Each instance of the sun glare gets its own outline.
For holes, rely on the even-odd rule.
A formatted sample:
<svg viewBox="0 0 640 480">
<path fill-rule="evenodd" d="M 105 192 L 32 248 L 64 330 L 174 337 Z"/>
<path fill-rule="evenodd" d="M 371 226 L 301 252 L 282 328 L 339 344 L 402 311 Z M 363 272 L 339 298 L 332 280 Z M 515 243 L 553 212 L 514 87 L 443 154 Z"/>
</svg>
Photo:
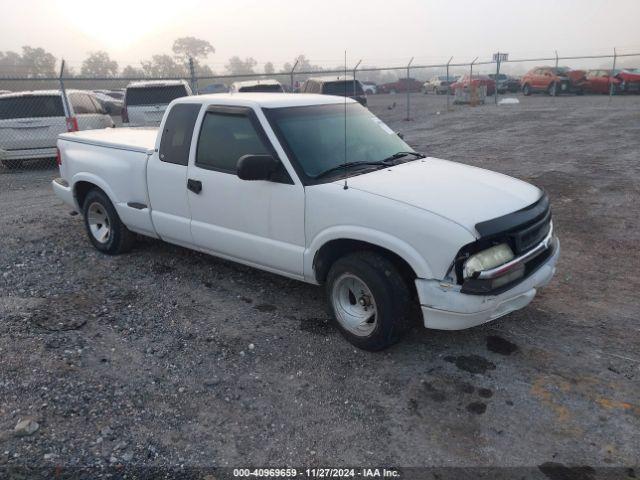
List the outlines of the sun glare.
<svg viewBox="0 0 640 480">
<path fill-rule="evenodd" d="M 99 43 L 104 48 L 110 50 L 123 50 L 149 35 L 160 33 L 186 16 L 196 4 L 198 0 L 183 0 L 179 3 L 180 8 L 176 10 L 176 3 L 165 0 L 112 0 L 106 3 L 98 0 L 57 0 L 58 9 L 73 28 Z"/>
</svg>

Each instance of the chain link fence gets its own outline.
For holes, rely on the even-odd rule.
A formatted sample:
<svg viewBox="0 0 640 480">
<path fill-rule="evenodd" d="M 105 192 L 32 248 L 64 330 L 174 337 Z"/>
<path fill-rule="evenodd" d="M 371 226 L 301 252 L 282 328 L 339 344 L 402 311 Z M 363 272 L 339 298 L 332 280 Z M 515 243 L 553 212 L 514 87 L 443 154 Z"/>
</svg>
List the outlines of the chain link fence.
<svg viewBox="0 0 640 480">
<path fill-rule="evenodd" d="M 640 60 L 640 53 L 614 54 L 608 55 L 573 56 L 569 57 L 508 58 L 505 54 L 497 54 L 492 58 L 458 62 L 452 58 L 446 63 L 427 65 L 412 61 L 393 67 L 374 67 L 358 62 L 352 67 L 311 71 L 301 71 L 296 63 L 290 71 L 270 74 L 216 75 L 199 75 L 191 61 L 185 75 L 175 77 L 116 77 L 90 78 L 65 75 L 64 60 L 58 77 L 36 78 L 21 78 L 0 74 L 0 174 L 35 169 L 54 169 L 56 165 L 56 139 L 59 134 L 70 131 L 129 126 L 158 126 L 169 102 L 185 95 L 251 91 L 278 91 L 294 93 L 320 93 L 353 96 L 366 105 L 375 102 L 410 122 L 416 115 L 437 114 L 450 111 L 463 105 L 498 104 L 503 96 L 520 95 L 523 87 L 522 78 L 507 73 L 517 64 L 523 72 L 544 65 L 559 71 L 573 61 L 596 64 L 610 63 L 610 67 L 597 70 L 607 76 L 590 80 L 594 84 L 599 80 L 598 93 L 608 94 L 610 99 L 619 95 L 624 102 L 624 93 L 640 93 L 640 79 L 635 83 L 627 79 L 626 83 L 616 76 L 620 60 Z M 426 103 L 417 96 L 434 95 L 437 99 Z M 585 89 L 573 93 L 590 93 Z M 553 90 L 553 96 L 561 92 Z"/>
</svg>

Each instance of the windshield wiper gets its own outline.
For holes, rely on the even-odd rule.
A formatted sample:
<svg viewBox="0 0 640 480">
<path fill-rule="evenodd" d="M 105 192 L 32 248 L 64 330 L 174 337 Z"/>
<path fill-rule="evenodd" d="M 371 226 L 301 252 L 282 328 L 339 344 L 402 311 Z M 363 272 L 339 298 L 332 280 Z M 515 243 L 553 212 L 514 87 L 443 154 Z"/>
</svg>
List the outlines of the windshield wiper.
<svg viewBox="0 0 640 480">
<path fill-rule="evenodd" d="M 396 165 L 394 161 L 409 155 L 413 155 L 417 158 L 425 158 L 426 156 L 417 152 L 408 151 L 398 152 L 382 160 L 376 161 L 365 161 L 349 162 L 331 167 L 313 178 L 320 178 L 330 173 L 355 167 L 360 166 L 386 167 Z"/>
<path fill-rule="evenodd" d="M 388 164 L 381 161 L 359 161 L 355 162 L 349 162 L 337 165 L 328 169 L 313 178 L 320 178 L 328 174 L 336 171 L 343 170 L 358 166 L 385 166 Z"/>
<path fill-rule="evenodd" d="M 409 151 L 402 151 L 394 154 L 382 160 L 383 163 L 388 164 L 394 160 L 395 160 L 411 155 L 418 159 L 426 158 L 427 157 L 423 154 L 417 152 Z"/>
</svg>

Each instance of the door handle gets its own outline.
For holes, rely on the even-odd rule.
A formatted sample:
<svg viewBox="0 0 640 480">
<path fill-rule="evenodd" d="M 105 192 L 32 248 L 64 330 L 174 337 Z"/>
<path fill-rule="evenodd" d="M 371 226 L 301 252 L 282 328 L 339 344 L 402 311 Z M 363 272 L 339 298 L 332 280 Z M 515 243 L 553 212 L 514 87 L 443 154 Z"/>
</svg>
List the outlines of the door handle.
<svg viewBox="0 0 640 480">
<path fill-rule="evenodd" d="M 202 182 L 198 180 L 190 179 L 188 179 L 187 184 L 187 189 L 197 194 L 199 194 L 202 190 Z"/>
</svg>

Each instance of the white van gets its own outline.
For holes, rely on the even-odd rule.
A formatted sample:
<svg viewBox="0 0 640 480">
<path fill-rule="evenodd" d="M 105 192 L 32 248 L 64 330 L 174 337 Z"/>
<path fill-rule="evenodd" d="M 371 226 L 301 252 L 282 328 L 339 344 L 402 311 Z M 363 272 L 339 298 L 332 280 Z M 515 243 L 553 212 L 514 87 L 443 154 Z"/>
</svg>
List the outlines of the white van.
<svg viewBox="0 0 640 480">
<path fill-rule="evenodd" d="M 167 107 L 172 100 L 178 98 L 192 95 L 191 89 L 186 81 L 180 80 L 167 80 L 165 81 L 140 81 L 129 84 L 126 89 L 122 114 L 122 122 L 131 126 L 159 126 Z"/>
<path fill-rule="evenodd" d="M 78 90 L 67 90 L 68 107 L 64 104 L 60 90 L 44 90 L 9 93 L 0 96 L 0 160 L 6 168 L 19 168 L 25 160 L 49 158 L 56 158 L 56 143 L 58 134 L 70 131 L 98 129 L 115 126 L 112 120 L 92 93 Z"/>
</svg>

